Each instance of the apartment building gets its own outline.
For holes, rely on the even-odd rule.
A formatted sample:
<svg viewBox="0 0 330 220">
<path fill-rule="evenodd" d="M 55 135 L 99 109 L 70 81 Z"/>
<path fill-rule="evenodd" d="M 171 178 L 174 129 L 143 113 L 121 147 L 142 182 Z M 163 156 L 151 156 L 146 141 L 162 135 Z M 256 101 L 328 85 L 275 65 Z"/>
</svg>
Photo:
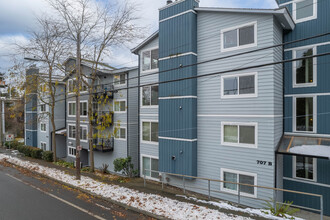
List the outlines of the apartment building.
<svg viewBox="0 0 330 220">
<path fill-rule="evenodd" d="M 330 150 L 330 131 L 329 127 L 330 121 L 330 89 L 329 85 L 330 79 L 329 71 L 330 65 L 330 56 L 318 56 L 320 57 L 308 58 L 294 62 L 284 64 L 284 135 L 278 151 L 280 153 L 279 157 L 283 164 L 280 168 L 283 176 L 283 181 L 279 186 L 287 189 L 301 191 L 323 195 L 323 200 L 324 214 L 330 215 L 330 174 L 329 176 L 330 164 L 329 158 Z M 287 8 L 296 23 L 296 27 L 293 31 L 284 33 L 283 37 L 284 42 L 288 42 L 326 33 L 330 32 L 330 1 L 316 0 L 306 0 L 298 1 L 278 0 L 279 6 Z M 284 58 L 289 59 L 302 58 L 325 53 L 330 51 L 330 35 L 324 36 L 293 44 L 286 45 L 284 49 Z M 320 209 L 320 199 L 315 197 L 305 195 L 301 196 L 290 193 L 284 193 L 284 200 L 288 201 L 292 201 L 296 204 L 309 207 L 316 209 Z"/>
<path fill-rule="evenodd" d="M 283 119 L 282 112 L 283 101 L 282 86 L 282 65 L 269 66 L 208 76 L 208 74 L 279 61 L 283 59 L 282 48 L 274 48 L 244 55 L 207 62 L 212 59 L 224 57 L 235 54 L 282 43 L 282 32 L 294 30 L 295 25 L 286 8 L 272 10 L 207 8 L 199 7 L 199 2 L 195 0 L 181 0 L 169 4 L 159 9 L 159 30 L 131 51 L 139 56 L 141 96 L 140 107 L 140 159 L 141 173 L 154 180 L 159 178 L 157 173 L 144 172 L 145 169 L 157 170 L 170 173 L 224 180 L 228 181 L 273 187 L 275 186 L 275 151 L 282 134 Z M 273 198 L 274 194 L 272 190 L 258 189 L 251 187 L 241 187 L 242 204 L 259 207 L 264 203 L 248 197 L 263 199 Z M 218 191 L 215 195 L 224 199 L 237 201 L 238 185 L 228 184 L 212 183 L 211 190 Z M 198 188 L 207 188 L 207 181 L 185 179 L 185 185 L 192 190 L 201 193 L 207 192 Z M 166 180 L 170 185 L 182 184 L 182 179 L 167 175 Z M 153 86 L 142 86 L 154 82 Z M 267 161 L 266 165 L 257 161 Z M 178 80 L 187 77 L 191 79 Z M 158 94 L 158 103 L 155 99 Z"/>
<path fill-rule="evenodd" d="M 137 85 L 137 68 L 127 68 L 117 69 L 105 64 L 100 64 L 98 69 L 96 82 L 93 95 L 89 93 L 86 85 L 81 86 L 80 107 L 80 133 L 82 150 L 80 155 L 82 166 L 89 166 L 90 162 L 89 155 L 88 131 L 93 128 L 93 144 L 95 167 L 102 168 L 103 164 L 109 165 L 109 170 L 114 172 L 113 162 L 117 157 L 125 158 L 131 155 L 134 166 L 138 168 L 138 151 L 136 138 L 137 128 L 137 114 L 138 110 L 137 95 L 138 88 L 127 89 L 126 87 L 133 87 Z M 75 65 L 75 58 L 68 58 L 65 63 L 67 75 L 64 79 L 67 85 L 66 130 L 67 138 L 66 142 L 67 154 L 65 160 L 75 162 L 76 152 L 76 110 L 75 85 L 76 83 L 74 71 Z M 89 82 L 88 76 L 92 73 L 93 63 L 87 60 L 83 60 L 81 69 L 83 77 Z M 88 112 L 88 102 L 89 96 L 93 96 L 93 119 L 92 126 L 89 125 Z M 128 78 L 135 78 L 135 80 L 128 80 Z"/>
</svg>

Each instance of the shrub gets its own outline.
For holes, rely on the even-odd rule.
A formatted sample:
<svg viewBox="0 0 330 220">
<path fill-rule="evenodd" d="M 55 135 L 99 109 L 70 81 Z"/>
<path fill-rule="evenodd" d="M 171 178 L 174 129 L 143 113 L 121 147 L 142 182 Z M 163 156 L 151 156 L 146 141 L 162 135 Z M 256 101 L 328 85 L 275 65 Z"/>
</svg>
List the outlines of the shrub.
<svg viewBox="0 0 330 220">
<path fill-rule="evenodd" d="M 18 147 L 20 147 L 24 145 L 23 143 L 20 143 L 16 141 L 12 141 L 14 142 L 7 142 L 6 141 L 5 146 L 10 149 L 18 150 Z"/>
<path fill-rule="evenodd" d="M 80 170 L 83 172 L 90 172 L 90 167 L 84 167 Z"/>
<path fill-rule="evenodd" d="M 68 162 L 62 160 L 60 160 L 54 163 L 54 164 L 64 167 L 70 168 L 74 168 L 74 164 L 75 163 L 71 162 L 72 163 Z"/>
<path fill-rule="evenodd" d="M 288 218 L 294 214 L 295 213 L 299 211 L 299 209 L 293 208 L 291 208 L 291 206 L 293 202 L 288 202 L 286 201 L 282 204 L 278 204 L 278 202 L 275 206 L 277 207 L 274 207 L 271 203 L 267 201 L 265 210 L 266 209 L 269 210 L 272 215 L 283 218 Z M 266 212 L 264 213 L 268 214 L 270 213 Z M 274 203 L 273 201 L 272 203 Z M 289 216 L 287 216 L 288 214 Z"/>
<path fill-rule="evenodd" d="M 27 146 L 21 144 L 15 145 L 13 146 L 16 147 L 12 149 L 17 149 L 19 152 L 24 154 L 25 156 L 34 158 L 39 159 L 43 158 L 42 157 L 42 154 L 43 150 L 35 147 Z"/>
<path fill-rule="evenodd" d="M 121 173 L 129 177 L 132 177 L 137 174 L 137 170 L 133 170 L 134 166 L 131 162 L 131 157 L 126 157 L 128 158 L 119 158 L 115 159 L 113 163 L 114 165 L 114 171 L 117 172 L 123 172 Z"/>
<path fill-rule="evenodd" d="M 43 151 L 42 154 L 42 159 L 49 162 L 53 162 L 53 152 L 51 151 Z"/>
</svg>

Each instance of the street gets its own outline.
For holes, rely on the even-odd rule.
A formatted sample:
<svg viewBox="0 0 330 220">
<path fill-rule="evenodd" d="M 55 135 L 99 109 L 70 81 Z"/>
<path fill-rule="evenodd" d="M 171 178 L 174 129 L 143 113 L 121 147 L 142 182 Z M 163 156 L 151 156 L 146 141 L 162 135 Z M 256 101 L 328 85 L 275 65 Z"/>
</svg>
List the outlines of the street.
<svg viewBox="0 0 330 220">
<path fill-rule="evenodd" d="M 29 172 L 16 170 L 15 168 L 0 165 L 0 220 L 8 220 L 31 219 L 35 220 L 40 219 L 78 219 L 82 220 L 93 219 L 147 219 L 147 217 L 137 213 L 130 211 L 118 206 L 88 195 L 46 179 L 34 175 Z"/>
</svg>

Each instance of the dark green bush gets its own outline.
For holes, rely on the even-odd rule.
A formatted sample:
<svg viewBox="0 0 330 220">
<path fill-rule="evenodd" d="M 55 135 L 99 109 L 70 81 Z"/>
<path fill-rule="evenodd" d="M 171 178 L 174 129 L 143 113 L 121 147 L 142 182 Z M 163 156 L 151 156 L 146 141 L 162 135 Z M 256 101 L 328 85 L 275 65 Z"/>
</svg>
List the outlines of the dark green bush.
<svg viewBox="0 0 330 220">
<path fill-rule="evenodd" d="M 39 159 L 43 158 L 42 157 L 42 154 L 43 150 L 35 147 L 27 146 L 19 144 L 20 145 L 16 145 L 15 147 L 19 152 L 24 154 L 25 156 L 34 158 Z"/>
<path fill-rule="evenodd" d="M 115 159 L 113 163 L 114 165 L 114 171 L 117 172 L 123 172 L 121 173 L 129 177 L 133 177 L 133 176 L 137 175 L 137 170 L 134 170 L 134 166 L 131 161 L 131 157 L 126 157 L 128 158 L 119 158 Z"/>
<path fill-rule="evenodd" d="M 42 159 L 49 162 L 53 162 L 53 152 L 51 151 L 43 151 L 42 154 Z"/>
<path fill-rule="evenodd" d="M 6 147 L 11 149 L 18 150 L 18 147 L 20 147 L 24 145 L 23 143 L 20 143 L 16 141 L 12 141 L 14 142 L 9 142 L 11 143 L 7 142 L 5 143 Z"/>
</svg>

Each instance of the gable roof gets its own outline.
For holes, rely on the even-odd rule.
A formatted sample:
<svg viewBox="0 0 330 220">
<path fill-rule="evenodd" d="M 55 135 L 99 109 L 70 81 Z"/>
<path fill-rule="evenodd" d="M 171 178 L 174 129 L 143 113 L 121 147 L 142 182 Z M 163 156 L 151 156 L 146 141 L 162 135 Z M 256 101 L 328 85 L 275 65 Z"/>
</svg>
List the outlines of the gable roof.
<svg viewBox="0 0 330 220">
<path fill-rule="evenodd" d="M 158 37 L 159 32 L 158 30 L 155 32 L 142 42 L 134 48 L 132 49 L 131 50 L 132 53 L 137 54 L 138 50 L 139 50 L 151 41 L 155 39 L 157 37 Z"/>
</svg>

